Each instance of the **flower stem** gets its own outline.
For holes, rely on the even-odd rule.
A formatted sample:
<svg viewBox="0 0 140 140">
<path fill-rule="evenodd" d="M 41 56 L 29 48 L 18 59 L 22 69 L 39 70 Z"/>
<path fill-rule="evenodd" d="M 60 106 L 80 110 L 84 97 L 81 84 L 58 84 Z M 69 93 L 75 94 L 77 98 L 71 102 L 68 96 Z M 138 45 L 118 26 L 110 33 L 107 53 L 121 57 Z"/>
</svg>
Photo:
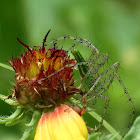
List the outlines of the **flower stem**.
<svg viewBox="0 0 140 140">
<path fill-rule="evenodd" d="M 103 120 L 103 125 L 108 131 L 114 135 L 116 135 L 116 139 L 121 140 L 122 138 L 122 136 L 110 125 L 107 121 Z M 102 118 L 94 111 L 89 112 L 87 113 L 89 114 L 99 122 L 100 122 Z M 90 109 L 89 106 L 88 109 Z"/>
</svg>

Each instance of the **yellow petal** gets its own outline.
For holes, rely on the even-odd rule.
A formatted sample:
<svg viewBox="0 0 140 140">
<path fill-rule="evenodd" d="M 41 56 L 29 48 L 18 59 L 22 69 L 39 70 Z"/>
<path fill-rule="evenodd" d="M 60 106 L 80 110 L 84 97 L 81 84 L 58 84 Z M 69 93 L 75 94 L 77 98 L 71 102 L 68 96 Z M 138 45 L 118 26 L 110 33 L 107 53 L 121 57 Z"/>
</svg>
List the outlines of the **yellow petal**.
<svg viewBox="0 0 140 140">
<path fill-rule="evenodd" d="M 55 112 L 48 113 L 44 113 L 41 118 L 38 124 L 36 131 L 35 139 L 33 140 L 87 140 L 88 134 L 88 132 L 85 124 L 80 115 L 71 108 L 69 106 L 65 105 L 62 105 L 58 107 L 53 111 Z"/>
</svg>

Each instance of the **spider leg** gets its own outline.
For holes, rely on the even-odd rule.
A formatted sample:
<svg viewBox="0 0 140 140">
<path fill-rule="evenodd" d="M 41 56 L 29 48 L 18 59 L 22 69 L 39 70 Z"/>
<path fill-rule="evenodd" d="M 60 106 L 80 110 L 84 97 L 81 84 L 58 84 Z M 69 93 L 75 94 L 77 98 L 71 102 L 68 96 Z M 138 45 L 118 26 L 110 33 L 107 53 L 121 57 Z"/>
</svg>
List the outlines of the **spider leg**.
<svg viewBox="0 0 140 140">
<path fill-rule="evenodd" d="M 36 81 L 37 82 L 39 82 L 49 78 L 53 76 L 63 70 L 68 67 L 73 67 L 87 64 L 87 62 L 80 62 L 78 63 L 68 64 L 58 70 L 57 70 L 53 73 L 51 74 L 46 77 Z"/>
<path fill-rule="evenodd" d="M 91 98 L 91 99 L 97 97 L 103 99 L 107 100 L 106 101 L 106 103 L 104 111 L 102 115 L 102 119 L 101 122 L 100 122 L 98 127 L 97 129 L 98 131 L 101 125 L 102 125 L 105 114 L 106 114 L 107 108 L 109 104 L 109 98 L 101 94 L 93 93 L 94 88 L 96 87 L 102 77 L 108 73 L 110 71 L 115 68 L 116 72 L 117 71 L 119 64 L 117 61 L 116 63 L 115 63 L 109 68 L 98 75 L 96 79 L 95 77 L 95 80 L 91 81 L 88 85 L 89 86 L 85 86 L 88 88 L 88 92 L 84 94 L 82 98 L 78 101 L 75 103 L 77 104 L 84 98 L 86 98 L 89 94 L 90 96 L 92 92 L 93 94 Z M 110 77 L 108 78 L 103 82 L 105 83 L 103 83 L 99 86 L 100 88 L 106 84 L 110 79 L 113 79 L 114 75 L 110 75 L 112 76 L 108 76 Z M 88 87 L 91 86 L 90 88 Z M 110 86 L 110 83 L 109 84 Z M 99 88 L 98 89 L 99 91 Z"/>
<path fill-rule="evenodd" d="M 88 65 L 87 64 L 88 67 L 94 63 L 96 62 L 94 61 L 92 61 L 95 54 L 95 52 L 93 50 L 92 52 L 88 60 L 87 59 Z"/>
<path fill-rule="evenodd" d="M 112 74 L 101 83 L 99 82 L 101 78 L 105 75 L 110 71 L 113 69 L 115 69 L 117 73 L 118 66 L 119 68 L 119 63 L 117 62 L 115 63 L 110 67 L 102 72 L 89 83 L 86 85 L 85 86 L 85 90 L 87 87 L 88 91 L 83 97 L 85 97 L 89 95 L 89 94 L 94 92 L 92 92 L 93 90 L 96 91 L 94 93 L 93 96 L 97 94 L 97 92 L 99 92 L 108 81 L 109 83 L 106 89 L 105 88 L 105 92 L 110 86 L 113 81 L 114 77 L 114 74 Z M 98 85 L 96 84 L 99 84 L 96 90 L 93 89 Z"/>
<path fill-rule="evenodd" d="M 100 79 L 98 81 L 105 75 L 110 71 L 113 69 L 115 69 L 117 71 L 119 66 L 119 62 L 114 63 L 111 67 L 110 67 L 102 72 L 96 77 L 88 84 L 84 87 L 87 88 L 92 85 L 93 85 L 93 83 L 97 82 L 97 79 Z M 91 76 L 92 76 L 92 75 L 91 74 Z"/>
<path fill-rule="evenodd" d="M 103 123 L 104 118 L 107 111 L 107 109 L 109 105 L 109 98 L 103 95 L 98 95 L 97 93 L 96 97 L 106 100 L 106 103 L 104 108 L 104 112 L 103 112 L 101 121 L 100 121 L 98 126 L 97 129 L 98 130 L 94 130 L 97 132 L 100 128 Z"/>
<path fill-rule="evenodd" d="M 62 40 L 66 40 L 64 39 L 68 38 L 68 35 L 64 36 L 63 36 L 48 43 L 44 44 L 44 46 L 49 46 L 47 45 L 53 44 L 58 41 Z M 39 44 L 37 47 L 41 47 Z"/>
<path fill-rule="evenodd" d="M 109 105 L 109 98 L 101 94 L 103 94 L 106 90 L 107 92 L 107 88 L 108 90 L 110 86 L 114 79 L 114 73 L 111 74 L 100 84 L 96 90 L 90 93 L 89 94 L 90 97 L 89 98 L 87 101 L 87 102 L 91 100 L 98 98 L 96 97 L 103 99 L 107 100 L 106 101 L 105 108 L 104 106 L 104 111 L 102 115 L 101 121 L 100 121 L 98 126 L 96 130 L 94 130 L 95 132 L 99 131 L 100 128 L 103 123 L 104 118 L 107 111 L 107 109 Z M 107 83 L 109 84 L 105 87 L 104 86 L 104 85 L 108 84 Z M 96 103 L 91 103 L 91 105 L 93 105 Z M 89 106 L 89 105 L 90 104 L 86 105 Z"/>
<path fill-rule="evenodd" d="M 101 78 L 101 75 L 100 75 L 93 84 L 92 86 L 88 91 L 88 92 L 83 95 L 81 99 L 80 99 L 74 104 L 77 105 L 82 99 L 83 101 L 83 98 L 87 97 L 93 90 L 98 83 Z"/>
<path fill-rule="evenodd" d="M 126 132 L 129 130 L 132 124 L 135 112 L 135 108 L 131 98 L 124 84 L 123 83 L 122 79 L 120 77 L 117 73 L 118 72 L 113 72 L 112 74 L 108 76 L 109 77 L 105 79 L 102 83 L 102 85 L 101 83 L 95 91 L 95 93 L 103 94 L 108 88 L 109 90 L 109 88 L 113 81 L 115 77 L 116 77 L 123 89 L 126 96 L 127 96 L 128 100 L 130 103 L 132 110 L 132 116 L 130 122 L 128 126 L 128 130 Z M 105 88 L 104 86 L 107 82 L 108 84 Z M 98 92 L 102 89 L 103 89 L 100 93 Z"/>
<path fill-rule="evenodd" d="M 88 67 L 90 65 L 90 63 L 92 60 L 97 51 L 98 56 L 99 57 L 99 52 L 98 49 L 96 47 L 92 47 L 95 48 L 96 51 L 92 51 L 92 52 L 88 60 L 87 60 L 89 63 L 88 63 Z M 81 41 L 85 41 L 87 43 L 87 45 L 92 45 L 93 46 L 92 43 L 85 39 L 85 38 L 80 38 Z M 94 59 L 94 64 L 96 62 L 96 59 Z M 82 42 L 81 42 L 82 43 Z M 92 63 L 93 63 L 93 62 Z"/>
<path fill-rule="evenodd" d="M 94 103 L 92 102 L 93 103 L 88 103 L 91 99 L 91 98 L 87 99 L 87 106 L 95 105 L 96 103 L 96 96 L 92 96 L 92 100 L 94 99 Z"/>
<path fill-rule="evenodd" d="M 95 105 L 96 103 L 96 95 L 99 96 L 97 95 L 102 95 L 104 92 L 108 90 L 110 86 L 114 79 L 114 73 L 111 74 L 107 77 L 109 78 L 107 78 L 100 84 L 96 90 L 90 93 L 89 94 L 89 99 L 87 99 L 87 106 Z M 94 98 L 94 104 L 93 102 L 89 104 L 88 102 L 92 99 L 93 100 Z M 105 88 L 104 85 L 105 85 L 107 84 L 107 85 Z"/>
<path fill-rule="evenodd" d="M 77 39 L 78 38 L 72 37 L 72 36 L 66 35 L 66 36 L 61 37 L 46 44 L 44 44 L 44 46 L 50 45 L 50 44 L 54 44 L 56 42 L 61 40 L 65 40 L 67 38 L 67 39 L 70 39 L 82 44 L 85 46 L 93 50 L 94 53 L 98 54 L 96 55 L 96 59 L 98 59 L 100 55 L 99 50 L 93 44 L 86 40 L 86 39 L 82 38 L 81 39 Z M 74 48 L 74 46 L 76 46 L 77 43 L 75 44 L 71 47 Z M 86 41 L 84 42 L 84 41 Z M 86 42 L 86 43 L 85 42 Z"/>
<path fill-rule="evenodd" d="M 87 40 L 83 38 L 79 39 L 76 38 L 68 35 L 65 36 L 61 37 L 46 44 L 44 45 L 46 46 L 50 44 L 52 44 L 58 41 L 63 40 L 67 38 L 72 40 L 76 40 L 75 41 L 80 43 L 90 48 L 95 51 L 99 54 L 99 53 L 98 49 L 94 46 L 93 47 L 93 43 L 92 45 L 89 41 L 87 43 L 83 42 L 83 41 Z"/>
<path fill-rule="evenodd" d="M 108 89 L 109 89 L 110 86 L 113 81 L 114 77 L 114 73 L 113 73 L 109 75 L 98 87 L 95 91 L 91 91 L 89 94 L 89 99 L 87 99 L 87 103 L 92 100 L 94 99 L 95 101 L 94 103 L 87 104 L 86 106 L 88 106 L 88 107 L 92 105 L 95 105 L 96 103 L 96 99 L 96 98 L 100 98 L 106 100 L 106 103 L 104 109 L 104 113 L 103 111 L 101 122 L 100 120 L 98 127 L 96 128 L 98 129 L 94 131 L 97 132 L 100 128 L 103 123 L 104 118 L 107 111 L 107 109 L 109 105 L 109 98 L 103 95 L 102 94 Z M 109 84 L 105 87 L 104 86 L 104 85 L 108 84 L 107 83 Z M 87 112 L 89 112 L 88 110 Z"/>
<path fill-rule="evenodd" d="M 114 79 L 116 77 L 123 89 L 128 99 L 128 100 L 130 103 L 132 110 L 132 115 L 130 123 L 128 127 L 128 130 L 132 124 L 135 112 L 135 108 L 133 104 L 132 100 L 126 88 L 123 83 L 122 79 L 120 77 L 117 73 L 119 67 L 119 63 L 117 62 L 115 63 L 109 68 L 101 73 L 93 80 L 88 84 L 87 85 L 85 88 L 90 88 L 88 87 L 92 85 L 92 87 L 88 90 L 90 91 L 86 93 L 83 97 L 85 97 L 94 92 L 91 91 L 96 87 L 96 86 L 98 82 L 99 84 L 96 90 L 95 88 L 95 95 L 94 93 L 93 95 L 93 96 L 97 96 L 97 93 L 102 89 L 103 89 L 99 95 L 103 94 L 110 86 Z M 108 74 L 108 72 L 112 70 L 115 69 L 115 72 L 114 72 L 105 79 L 102 83 L 99 83 L 99 82 L 99 81 L 104 75 Z M 106 88 L 103 88 L 106 83 L 108 83 L 109 81 L 109 83 Z"/>
<path fill-rule="evenodd" d="M 109 105 L 109 100 L 110 102 L 109 97 L 107 97 L 103 95 L 99 94 L 95 94 L 94 96 L 87 100 L 89 101 L 97 98 L 104 99 L 106 101 L 103 114 L 102 113 L 101 121 L 100 121 L 98 126 L 96 130 L 94 130 L 95 132 L 99 131 L 100 128 L 103 123 L 104 118 L 107 111 L 107 109 Z"/>
<path fill-rule="evenodd" d="M 96 62 L 98 59 L 100 55 L 100 53 L 98 49 L 94 46 L 93 45 L 93 44 L 86 39 L 85 38 L 81 38 L 80 40 L 85 41 L 87 43 L 87 47 L 91 48 L 93 50 L 92 53 L 88 60 L 90 66 L 90 63 L 93 58 L 93 57 L 97 52 L 97 55 L 93 61 L 92 62 L 92 64 Z M 85 44 L 85 46 L 86 46 L 86 45 Z M 90 46 L 92 47 L 89 47 Z M 93 48 L 94 48 L 95 49 L 93 49 Z"/>
<path fill-rule="evenodd" d="M 100 89 L 101 90 L 105 91 L 104 92 L 108 89 L 109 89 L 110 86 L 114 79 L 114 73 L 113 73 L 109 75 L 98 87 L 95 91 L 95 93 L 99 93 Z M 109 81 L 109 83 L 105 88 L 104 85 L 106 85 L 108 83 Z M 103 92 L 102 92 L 99 94 L 103 94 Z"/>
<path fill-rule="evenodd" d="M 87 40 L 83 38 L 79 39 L 81 40 L 75 38 L 71 36 L 68 36 L 69 39 L 74 40 L 78 42 L 91 49 L 92 51 L 92 53 L 90 57 L 89 58 L 88 62 L 90 62 L 92 58 L 92 55 L 93 57 L 96 53 L 96 57 L 94 59 L 94 63 L 97 61 L 100 55 L 100 53 L 98 49 L 90 42 Z M 86 43 L 85 44 L 85 42 L 86 42 Z"/>
<path fill-rule="evenodd" d="M 92 65 L 96 64 L 94 62 L 91 65 L 87 73 L 85 74 L 85 76 L 83 77 L 82 82 L 84 83 L 85 82 L 85 80 L 90 74 L 92 72 L 92 75 L 96 74 L 99 69 L 105 64 L 106 61 L 107 61 L 107 59 L 108 59 L 109 55 L 107 54 L 102 58 L 102 60 L 99 62 L 99 64 L 97 64 L 97 66 L 95 68 Z M 94 68 L 94 69 L 93 69 Z"/>
<path fill-rule="evenodd" d="M 127 131 L 129 130 L 133 122 L 134 115 L 135 113 L 135 109 L 134 105 L 132 101 L 132 99 L 129 94 L 122 80 L 118 74 L 117 73 L 116 71 L 114 74 L 114 77 L 116 77 L 123 89 L 125 94 L 127 97 L 129 102 L 130 102 L 132 110 L 132 115 L 131 120 L 128 126 L 128 130 Z"/>
<path fill-rule="evenodd" d="M 125 96 L 129 99 L 128 100 L 130 103 L 132 110 L 132 115 L 131 120 L 129 124 L 128 129 L 129 131 L 129 129 L 132 124 L 135 112 L 135 108 L 131 98 L 123 82 L 121 78 L 117 73 L 119 67 L 119 63 L 117 62 L 115 63 L 109 68 L 103 72 L 102 71 L 101 75 L 105 75 L 106 74 L 111 70 L 114 68 L 115 68 L 115 73 L 114 71 L 113 76 L 111 79 L 112 79 L 108 87 L 108 89 L 110 85 L 114 78 L 113 77 L 116 77 L 123 89 L 125 94 L 127 95 Z M 100 88 L 100 87 L 101 86 L 97 87 Z"/>
</svg>

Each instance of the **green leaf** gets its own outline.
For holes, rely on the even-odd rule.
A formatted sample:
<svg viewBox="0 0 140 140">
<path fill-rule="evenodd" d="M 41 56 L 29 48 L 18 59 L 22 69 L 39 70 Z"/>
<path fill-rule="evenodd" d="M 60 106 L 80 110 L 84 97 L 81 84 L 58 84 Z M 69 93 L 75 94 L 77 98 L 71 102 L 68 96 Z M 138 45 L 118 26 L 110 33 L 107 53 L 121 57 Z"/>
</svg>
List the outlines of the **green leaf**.
<svg viewBox="0 0 140 140">
<path fill-rule="evenodd" d="M 36 111 L 33 112 L 32 118 L 29 124 L 26 124 L 27 127 L 26 128 L 21 139 L 19 140 L 26 140 L 30 135 L 35 126 L 35 125 L 38 121 L 40 119 L 41 113 L 41 112 L 36 110 Z"/>
<path fill-rule="evenodd" d="M 14 71 L 12 67 L 2 63 L 0 63 L 0 67 L 2 67 L 9 70 Z"/>
<path fill-rule="evenodd" d="M 130 130 L 126 135 L 123 140 L 140 140 L 140 116 L 138 117 L 137 117 L 133 125 Z"/>
<path fill-rule="evenodd" d="M 8 99 L 7 96 L 0 94 L 0 99 L 6 103 L 13 106 L 17 106 L 19 104 L 17 102 L 12 99 Z"/>
<path fill-rule="evenodd" d="M 0 124 L 3 124 L 8 122 L 16 118 L 20 115 L 22 114 L 23 110 L 22 108 L 17 108 L 15 112 L 11 115 L 8 117 L 0 117 Z"/>
<path fill-rule="evenodd" d="M 37 122 L 41 115 L 41 112 L 39 111 L 34 111 L 32 118 L 30 122 L 31 123 L 26 124 L 26 126 L 31 127 L 32 126 Z"/>
<path fill-rule="evenodd" d="M 13 119 L 5 123 L 5 126 L 11 126 L 15 125 L 20 122 L 24 119 L 25 119 L 24 113 L 26 112 L 24 110 L 20 115 Z"/>
</svg>

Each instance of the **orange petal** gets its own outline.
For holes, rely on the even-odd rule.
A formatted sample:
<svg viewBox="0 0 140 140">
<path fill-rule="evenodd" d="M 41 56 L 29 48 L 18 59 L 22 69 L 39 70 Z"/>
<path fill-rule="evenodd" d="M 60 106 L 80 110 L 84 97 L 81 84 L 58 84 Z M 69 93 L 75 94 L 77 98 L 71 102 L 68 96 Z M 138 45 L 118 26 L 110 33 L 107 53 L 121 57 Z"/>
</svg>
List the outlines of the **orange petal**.
<svg viewBox="0 0 140 140">
<path fill-rule="evenodd" d="M 60 107 L 55 108 L 54 112 L 48 113 L 44 113 L 41 118 L 38 124 L 36 131 L 35 139 L 33 140 L 87 140 L 88 134 L 87 128 L 83 120 L 80 115 L 71 108 L 69 106 L 65 105 L 58 106 Z"/>
</svg>

